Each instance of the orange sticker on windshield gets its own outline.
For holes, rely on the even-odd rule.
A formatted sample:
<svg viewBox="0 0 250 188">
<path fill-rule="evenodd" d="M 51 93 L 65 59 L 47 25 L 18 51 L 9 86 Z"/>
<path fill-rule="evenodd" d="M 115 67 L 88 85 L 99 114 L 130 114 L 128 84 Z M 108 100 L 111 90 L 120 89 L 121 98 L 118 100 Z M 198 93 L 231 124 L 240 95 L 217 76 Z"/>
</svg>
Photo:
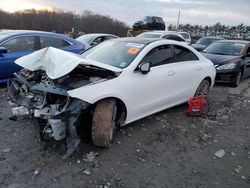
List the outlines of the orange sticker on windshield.
<svg viewBox="0 0 250 188">
<path fill-rule="evenodd" d="M 134 55 L 138 53 L 140 49 L 138 48 L 133 47 L 128 50 L 128 54 Z"/>
</svg>

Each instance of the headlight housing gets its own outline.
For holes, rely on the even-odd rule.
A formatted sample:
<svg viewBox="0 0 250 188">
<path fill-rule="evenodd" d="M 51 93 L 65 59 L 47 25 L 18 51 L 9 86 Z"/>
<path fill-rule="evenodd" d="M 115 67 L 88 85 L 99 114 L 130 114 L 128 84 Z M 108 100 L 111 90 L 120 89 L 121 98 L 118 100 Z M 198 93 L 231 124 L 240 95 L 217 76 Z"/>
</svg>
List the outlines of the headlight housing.
<svg viewBox="0 0 250 188">
<path fill-rule="evenodd" d="M 233 69 L 234 69 L 236 65 L 236 63 L 229 63 L 216 67 L 217 70 L 223 70 L 230 69 L 228 70 Z"/>
</svg>

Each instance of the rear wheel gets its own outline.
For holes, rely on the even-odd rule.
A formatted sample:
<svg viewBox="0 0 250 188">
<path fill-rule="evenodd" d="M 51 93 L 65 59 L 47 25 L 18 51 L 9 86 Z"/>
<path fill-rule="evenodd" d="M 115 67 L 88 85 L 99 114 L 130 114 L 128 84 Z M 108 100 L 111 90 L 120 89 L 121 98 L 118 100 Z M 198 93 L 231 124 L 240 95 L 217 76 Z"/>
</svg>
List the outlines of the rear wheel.
<svg viewBox="0 0 250 188">
<path fill-rule="evenodd" d="M 238 86 L 240 81 L 242 77 L 242 70 L 240 69 L 237 73 L 231 84 L 232 87 L 237 87 Z"/>
<path fill-rule="evenodd" d="M 206 96 L 208 93 L 210 89 L 211 85 L 209 81 L 205 79 L 200 83 L 200 84 L 197 89 L 194 96 Z"/>
<path fill-rule="evenodd" d="M 115 137 L 116 128 L 116 124 L 117 108 L 116 101 L 112 99 L 107 99 L 102 101 L 98 102 L 95 108 L 93 116 L 92 129 L 92 140 L 94 145 L 102 147 L 111 147 Z"/>
</svg>

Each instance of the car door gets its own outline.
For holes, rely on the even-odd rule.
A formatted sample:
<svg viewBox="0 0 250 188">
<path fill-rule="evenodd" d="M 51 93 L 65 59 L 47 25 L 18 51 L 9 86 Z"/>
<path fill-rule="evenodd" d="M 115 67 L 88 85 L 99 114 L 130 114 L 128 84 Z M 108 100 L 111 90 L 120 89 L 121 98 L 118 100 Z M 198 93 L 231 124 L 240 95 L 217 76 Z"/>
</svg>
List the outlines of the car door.
<svg viewBox="0 0 250 188">
<path fill-rule="evenodd" d="M 18 71 L 22 68 L 13 62 L 15 61 L 15 60 L 25 55 L 27 55 L 35 51 L 35 37 L 33 36 L 22 36 L 18 37 L 12 38 L 4 42 L 0 45 L 0 47 L 4 47 L 7 48 L 8 52 L 9 53 L 4 54 L 0 54 L 0 79 L 5 79 L 10 78 L 13 74 L 13 73 Z"/>
<path fill-rule="evenodd" d="M 198 57 L 192 52 L 188 49 L 184 47 L 176 45 L 172 46 L 168 45 L 164 45 L 156 48 L 149 52 L 143 59 L 141 63 L 149 61 L 153 64 L 149 73 L 145 75 L 138 71 L 135 71 L 132 78 L 134 90 L 134 111 L 135 117 L 139 118 L 181 103 L 186 102 L 189 98 L 193 96 L 202 78 L 203 73 L 202 66 L 199 61 Z"/>
<path fill-rule="evenodd" d="M 169 103 L 169 99 L 172 95 L 171 87 L 174 87 L 174 82 L 175 76 L 172 70 L 168 68 L 170 63 L 173 59 L 174 55 L 171 45 L 163 45 L 155 48 L 150 51 L 141 61 L 139 65 L 146 62 L 151 62 L 151 70 L 146 74 L 141 73 L 138 68 L 133 72 L 131 81 L 133 85 L 133 103 L 134 105 L 132 113 L 136 119 L 143 117 L 157 111 Z"/>
<path fill-rule="evenodd" d="M 172 106 L 173 105 L 178 101 L 184 102 L 188 100 L 189 98 L 193 96 L 198 86 L 203 79 L 204 79 L 205 71 L 203 64 L 199 59 L 192 51 L 187 48 L 180 45 L 173 45 L 174 51 L 174 58 L 173 63 L 169 64 L 169 69 L 171 69 L 175 74 L 175 81 L 176 87 L 172 88 L 175 89 L 172 91 L 175 98 L 172 102 Z"/>
</svg>

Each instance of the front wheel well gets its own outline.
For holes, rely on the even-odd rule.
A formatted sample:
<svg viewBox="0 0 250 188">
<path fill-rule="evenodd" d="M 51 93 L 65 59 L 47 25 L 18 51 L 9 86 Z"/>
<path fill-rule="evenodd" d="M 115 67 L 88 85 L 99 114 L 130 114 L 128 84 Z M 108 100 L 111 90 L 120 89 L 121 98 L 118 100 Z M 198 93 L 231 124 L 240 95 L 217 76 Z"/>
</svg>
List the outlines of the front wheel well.
<svg viewBox="0 0 250 188">
<path fill-rule="evenodd" d="M 212 82 L 212 80 L 209 76 L 207 77 L 203 80 L 207 80 L 210 84 L 211 86 Z"/>
<path fill-rule="evenodd" d="M 124 124 L 127 116 L 127 109 L 125 104 L 121 99 L 114 97 L 107 97 L 109 98 L 104 98 L 95 102 L 93 105 L 94 109 L 96 105 L 96 104 L 100 102 L 101 101 L 109 99 L 115 100 L 117 105 L 117 124 L 120 125 Z"/>
</svg>

